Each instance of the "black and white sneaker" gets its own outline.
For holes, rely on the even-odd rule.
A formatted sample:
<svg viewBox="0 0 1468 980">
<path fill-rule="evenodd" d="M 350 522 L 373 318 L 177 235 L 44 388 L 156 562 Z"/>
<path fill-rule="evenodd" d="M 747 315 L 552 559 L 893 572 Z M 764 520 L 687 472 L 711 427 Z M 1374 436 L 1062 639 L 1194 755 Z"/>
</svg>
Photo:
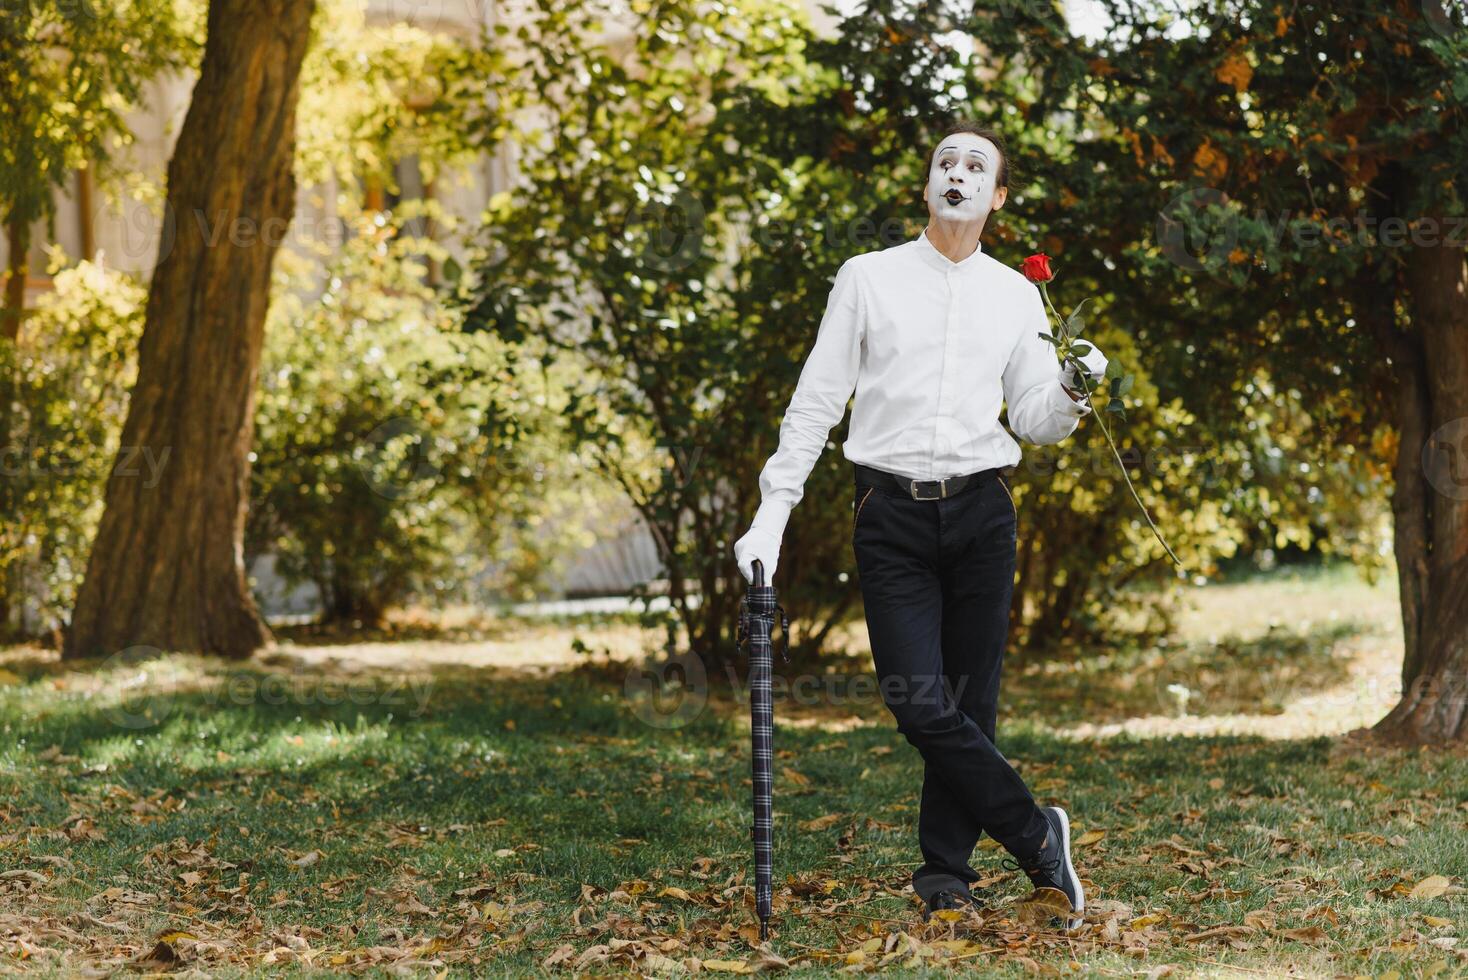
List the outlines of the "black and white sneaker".
<svg viewBox="0 0 1468 980">
<path fill-rule="evenodd" d="M 1070 855 L 1070 830 L 1068 816 L 1064 810 L 1056 805 L 1040 808 L 1051 827 L 1045 843 L 1036 854 L 1025 860 L 1003 862 L 1004 867 L 1014 870 L 1022 870 L 1036 888 L 1053 888 L 1063 893 L 1071 904 L 1072 915 L 1065 925 L 1067 931 L 1079 928 L 1083 921 L 1084 905 L 1084 892 L 1079 878 L 1075 872 Z"/>
</svg>

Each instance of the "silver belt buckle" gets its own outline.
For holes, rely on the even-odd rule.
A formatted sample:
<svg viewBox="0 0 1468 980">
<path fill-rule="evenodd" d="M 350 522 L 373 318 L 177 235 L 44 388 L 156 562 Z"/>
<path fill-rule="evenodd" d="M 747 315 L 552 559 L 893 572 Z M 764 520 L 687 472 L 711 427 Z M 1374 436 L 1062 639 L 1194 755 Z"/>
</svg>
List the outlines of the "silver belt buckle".
<svg viewBox="0 0 1468 980">
<path fill-rule="evenodd" d="M 913 500 L 938 500 L 946 497 L 946 479 L 938 481 L 939 485 L 939 492 L 938 496 L 932 497 L 923 497 L 919 496 L 917 486 L 920 481 L 914 479 L 910 481 L 909 490 Z"/>
</svg>

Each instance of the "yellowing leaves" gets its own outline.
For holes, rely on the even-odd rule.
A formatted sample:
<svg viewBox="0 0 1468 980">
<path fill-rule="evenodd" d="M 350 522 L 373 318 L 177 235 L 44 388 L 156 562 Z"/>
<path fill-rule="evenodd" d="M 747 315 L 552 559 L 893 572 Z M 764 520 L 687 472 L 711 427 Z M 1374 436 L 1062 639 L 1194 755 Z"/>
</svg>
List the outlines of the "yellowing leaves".
<svg viewBox="0 0 1468 980">
<path fill-rule="evenodd" d="M 1241 51 L 1235 51 L 1226 57 L 1215 69 L 1215 76 L 1220 82 L 1232 86 L 1237 93 L 1241 94 L 1247 91 L 1251 82 L 1254 69 L 1246 56 Z"/>
<path fill-rule="evenodd" d="M 1207 138 L 1196 150 L 1192 159 L 1193 166 L 1198 173 L 1212 180 L 1219 180 L 1226 175 L 1228 168 L 1228 162 L 1226 156 Z"/>
<path fill-rule="evenodd" d="M 1132 130 L 1123 128 L 1122 135 L 1130 145 L 1138 168 L 1143 169 L 1151 162 L 1160 162 L 1167 166 L 1171 166 L 1176 162 L 1164 145 L 1155 137 L 1149 137 L 1150 147 L 1144 148 L 1141 135 Z"/>
</svg>

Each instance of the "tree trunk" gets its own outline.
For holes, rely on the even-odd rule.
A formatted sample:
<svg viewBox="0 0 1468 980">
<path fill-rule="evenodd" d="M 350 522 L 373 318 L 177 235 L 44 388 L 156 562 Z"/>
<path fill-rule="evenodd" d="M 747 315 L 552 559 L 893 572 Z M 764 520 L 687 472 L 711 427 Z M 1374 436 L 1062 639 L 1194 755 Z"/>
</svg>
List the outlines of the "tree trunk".
<svg viewBox="0 0 1468 980">
<path fill-rule="evenodd" d="M 7 272 L 3 302 L 0 306 L 0 342 L 9 348 L 0 352 L 0 462 L 18 449 L 12 444 L 15 425 L 14 411 L 18 398 L 18 360 L 11 356 L 18 349 L 20 328 L 23 322 L 26 285 L 28 276 L 29 222 L 12 214 L 5 223 L 8 248 Z M 15 586 L 20 572 L 13 565 L 0 570 L 0 636 L 9 638 L 12 615 L 12 597 L 20 594 Z M 17 516 L 16 491 L 7 475 L 0 473 L 0 517 L 9 520 Z"/>
<path fill-rule="evenodd" d="M 0 318 L 0 337 L 13 342 L 17 341 L 24 314 L 24 304 L 28 275 L 28 254 L 31 241 L 29 221 L 12 216 L 6 226 L 8 253 L 8 266 L 4 300 L 3 314 Z"/>
<path fill-rule="evenodd" d="M 169 167 L 167 204 L 175 233 L 162 243 L 150 288 L 138 373 L 121 442 L 122 448 L 107 487 L 106 504 L 65 646 L 66 657 L 107 655 L 137 645 L 243 657 L 272 639 L 244 580 L 243 541 L 254 403 L 273 259 L 295 210 L 293 165 L 299 75 L 309 38 L 314 0 L 211 0 L 208 16 L 208 39 L 198 82 Z"/>
<path fill-rule="evenodd" d="M 1468 705 L 1468 260 L 1461 241 L 1452 242 L 1452 223 L 1437 209 L 1428 212 L 1435 223 L 1436 243 L 1415 246 L 1404 271 L 1412 323 L 1410 332 L 1394 345 L 1393 359 L 1398 377 L 1398 441 L 1393 508 L 1405 644 L 1402 700 L 1375 728 L 1386 740 L 1426 744 L 1468 741 L 1465 709 Z"/>
</svg>

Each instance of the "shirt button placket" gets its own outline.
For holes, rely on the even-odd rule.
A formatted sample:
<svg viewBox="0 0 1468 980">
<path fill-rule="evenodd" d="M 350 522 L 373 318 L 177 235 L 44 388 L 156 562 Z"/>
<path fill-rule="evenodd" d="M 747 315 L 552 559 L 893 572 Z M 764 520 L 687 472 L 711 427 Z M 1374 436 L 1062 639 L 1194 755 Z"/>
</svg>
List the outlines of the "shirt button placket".
<svg viewBox="0 0 1468 980">
<path fill-rule="evenodd" d="M 949 378 L 950 367 L 959 360 L 951 354 L 959 314 L 960 278 L 957 269 L 947 269 L 944 274 L 948 294 L 945 315 L 944 329 L 943 362 L 941 367 L 938 400 L 929 460 L 930 472 L 936 468 L 936 455 L 943 419 L 947 416 L 946 405 L 947 393 L 955 387 L 955 380 Z"/>
</svg>

